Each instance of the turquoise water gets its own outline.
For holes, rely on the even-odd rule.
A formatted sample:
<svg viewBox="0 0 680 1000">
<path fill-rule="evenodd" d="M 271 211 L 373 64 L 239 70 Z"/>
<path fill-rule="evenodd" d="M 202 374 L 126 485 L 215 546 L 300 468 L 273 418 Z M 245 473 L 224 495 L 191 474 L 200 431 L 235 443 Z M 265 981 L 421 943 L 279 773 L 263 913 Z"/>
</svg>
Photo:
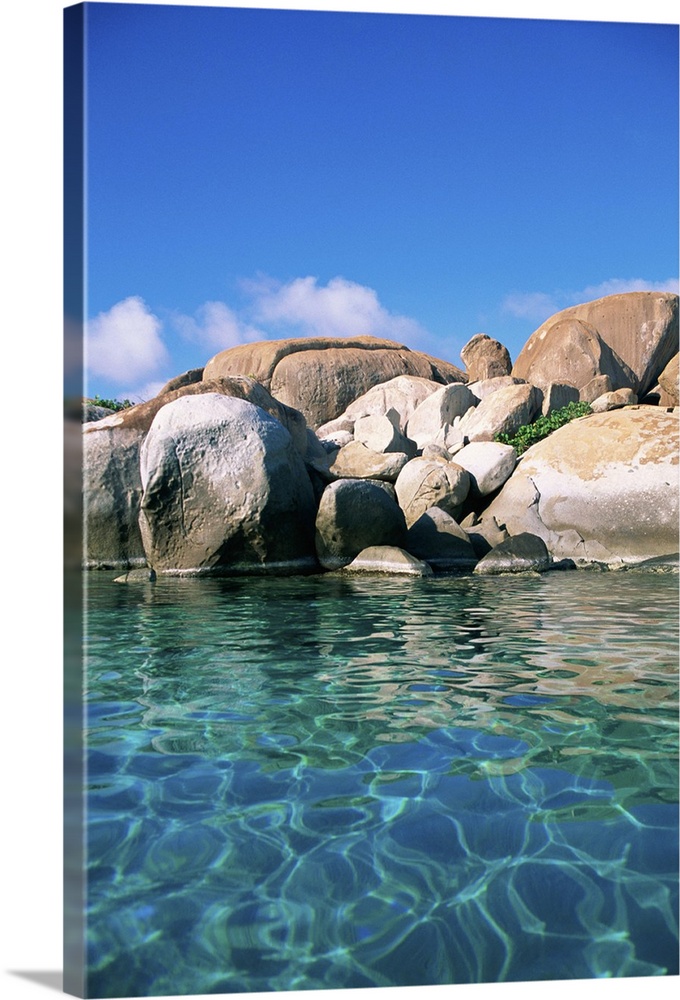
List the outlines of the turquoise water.
<svg viewBox="0 0 680 1000">
<path fill-rule="evenodd" d="M 651 574 L 574 572 L 515 578 L 351 579 L 331 576 L 284 579 L 193 580 L 161 579 L 155 584 L 112 584 L 113 573 L 88 575 L 88 935 L 89 995 L 107 997 L 665 975 L 678 973 L 677 578 Z"/>
</svg>

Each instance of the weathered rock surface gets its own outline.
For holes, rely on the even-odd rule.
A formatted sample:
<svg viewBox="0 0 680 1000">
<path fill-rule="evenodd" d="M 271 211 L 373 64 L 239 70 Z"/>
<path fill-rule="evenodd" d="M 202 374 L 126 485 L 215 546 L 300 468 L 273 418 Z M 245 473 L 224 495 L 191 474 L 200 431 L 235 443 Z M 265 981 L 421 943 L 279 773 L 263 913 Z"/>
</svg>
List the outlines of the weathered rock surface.
<svg viewBox="0 0 680 1000">
<path fill-rule="evenodd" d="M 316 519 L 316 550 L 319 562 L 324 568 L 333 570 L 349 564 L 364 548 L 386 545 L 403 548 L 406 537 L 406 526 L 403 513 L 388 491 L 375 483 L 358 479 L 342 479 L 328 485 L 322 495 Z"/>
<path fill-rule="evenodd" d="M 574 318 L 592 326 L 615 353 L 636 375 L 636 383 L 626 383 L 642 397 L 656 384 L 663 369 L 678 351 L 678 294 L 650 292 L 631 292 L 608 296 L 568 308 L 553 316 L 548 322 L 553 323 L 562 319 Z M 623 387 L 615 384 L 613 388 Z"/>
<path fill-rule="evenodd" d="M 401 471 L 395 483 L 395 488 L 397 499 L 409 526 L 431 507 L 440 507 L 455 518 L 461 511 L 470 487 L 470 477 L 466 470 L 455 464 L 434 460 L 416 458 L 409 462 Z"/>
<path fill-rule="evenodd" d="M 530 336 L 516 360 L 513 369 L 513 375 L 520 377 L 542 389 L 553 383 L 571 384 L 580 389 L 598 375 L 609 375 L 613 389 L 625 387 L 637 388 L 638 380 L 636 375 L 602 338 L 595 327 L 581 319 L 564 311 L 552 317 Z"/>
<path fill-rule="evenodd" d="M 395 482 L 399 474 L 409 460 L 409 456 L 404 453 L 393 452 L 379 453 L 368 448 L 360 442 L 355 440 L 342 447 L 330 457 L 330 470 L 333 476 L 340 478 L 353 479 L 378 479 L 390 482 Z"/>
<path fill-rule="evenodd" d="M 406 434 L 421 450 L 428 444 L 432 443 L 454 423 L 455 418 L 460 417 L 477 404 L 477 399 L 464 384 L 451 384 L 443 387 L 430 395 L 417 406 L 407 423 Z"/>
<path fill-rule="evenodd" d="M 590 403 L 592 411 L 596 413 L 603 412 L 624 406 L 637 404 L 638 398 L 636 394 L 630 389 L 621 389 L 605 393 L 598 397 Z"/>
<path fill-rule="evenodd" d="M 667 394 L 668 400 L 663 401 L 660 405 L 678 405 L 680 402 L 680 389 L 679 358 L 678 354 L 676 354 L 668 363 L 658 377 L 658 383 L 662 390 Z"/>
<path fill-rule="evenodd" d="M 513 472 L 517 461 L 517 453 L 512 446 L 491 441 L 480 441 L 469 444 L 456 453 L 455 460 L 456 464 L 467 470 L 470 476 L 471 491 L 478 496 L 486 496 L 501 487 Z"/>
<path fill-rule="evenodd" d="M 613 391 L 613 386 L 611 378 L 607 375 L 600 375 L 595 377 L 585 384 L 579 391 L 579 401 L 584 402 L 591 403 L 601 395 Z"/>
<path fill-rule="evenodd" d="M 469 382 L 510 375 L 512 370 L 512 362 L 508 351 L 500 342 L 483 333 L 479 333 L 472 337 L 461 351 L 461 358 L 466 366 Z"/>
<path fill-rule="evenodd" d="M 425 511 L 408 529 L 406 544 L 407 550 L 419 559 L 424 560 L 437 570 L 471 569 L 478 560 L 467 532 L 450 515 L 438 507 L 432 507 Z"/>
<path fill-rule="evenodd" d="M 415 457 L 415 444 L 404 435 L 399 428 L 397 420 L 390 420 L 387 416 L 376 414 L 359 417 L 354 425 L 354 439 L 375 452 L 400 452 L 406 454 L 410 457 Z"/>
<path fill-rule="evenodd" d="M 470 391 L 478 400 L 482 400 L 487 396 L 499 390 L 511 386 L 525 383 L 526 380 L 512 375 L 501 376 L 468 383 L 468 387 Z"/>
<path fill-rule="evenodd" d="M 373 415 L 387 416 L 401 432 L 405 434 L 407 422 L 417 406 L 431 394 L 441 388 L 441 383 L 425 378 L 409 375 L 396 377 L 373 387 L 353 401 L 340 416 L 319 426 L 317 430 L 318 437 L 329 437 L 341 430 L 353 432 L 356 421 L 362 417 Z"/>
<path fill-rule="evenodd" d="M 476 564 L 473 573 L 481 575 L 493 575 L 509 573 L 536 572 L 544 572 L 550 568 L 551 562 L 550 555 L 543 539 L 536 535 L 525 532 L 511 537 L 497 545 Z"/>
<path fill-rule="evenodd" d="M 204 367 L 199 367 L 187 371 L 169 380 L 156 395 L 160 396 L 177 389 L 203 381 L 204 375 Z"/>
<path fill-rule="evenodd" d="M 214 393 L 182 396 L 159 409 L 141 448 L 140 467 L 143 492 L 140 513 L 140 527 L 148 565 L 158 573 L 216 574 L 242 572 L 299 572 L 315 567 L 313 540 L 315 506 L 311 482 L 290 434 L 279 421 L 259 407 L 243 400 Z"/>
<path fill-rule="evenodd" d="M 512 535 L 527 531 L 543 538 L 554 559 L 571 558 L 578 562 L 634 562 L 678 551 L 678 415 L 647 406 L 618 409 L 574 420 L 527 450 L 514 473 L 483 515 L 483 522 L 492 517 Z"/>
<path fill-rule="evenodd" d="M 86 423 L 98 421 L 112 415 L 116 411 L 98 404 L 90 400 L 83 400 L 82 422 Z"/>
<path fill-rule="evenodd" d="M 498 433 L 514 434 L 520 426 L 531 423 L 540 412 L 542 401 L 542 392 L 534 385 L 522 383 L 500 389 L 484 398 L 476 408 L 469 410 L 456 426 L 446 435 L 445 444 L 449 448 L 459 442 L 492 441 Z"/>
<path fill-rule="evenodd" d="M 290 433 L 294 444 L 302 456 L 313 464 L 319 457 L 318 453 L 311 452 L 306 423 L 302 414 L 278 402 L 258 383 L 251 379 L 239 376 L 209 381 L 191 382 L 157 396 L 148 401 L 114 413 L 100 420 L 83 425 L 83 493 L 86 529 L 85 565 L 91 568 L 126 567 L 144 562 L 144 553 L 138 523 L 142 486 L 139 466 L 141 445 L 156 415 L 162 407 L 181 397 L 213 393 L 248 400 L 278 419 Z"/>
<path fill-rule="evenodd" d="M 543 389 L 543 399 L 541 411 L 543 416 L 548 416 L 555 411 L 561 409 L 571 403 L 575 403 L 580 401 L 580 394 L 578 389 L 570 385 L 558 383 L 551 383 Z"/>
<path fill-rule="evenodd" d="M 461 526 L 466 532 L 478 559 L 483 557 L 493 548 L 510 537 L 505 527 L 500 527 L 493 516 L 486 516 L 481 521 L 476 513 L 472 512 L 463 519 Z"/>
<path fill-rule="evenodd" d="M 317 428 L 343 413 L 352 402 L 372 387 L 401 375 L 417 376 L 443 384 L 466 381 L 465 373 L 449 363 L 409 349 L 400 343 L 373 337 L 351 338 L 298 338 L 241 345 L 219 353 L 207 363 L 204 374 L 205 379 L 235 374 L 247 374 L 261 382 L 277 399 L 301 411 L 313 428 Z"/>
<path fill-rule="evenodd" d="M 401 548 L 390 546 L 372 546 L 361 551 L 350 563 L 343 567 L 343 572 L 385 573 L 422 577 L 431 576 L 433 571 L 427 562 L 420 560 Z"/>
<path fill-rule="evenodd" d="M 145 564 L 145 555 L 138 524 L 142 487 L 139 466 L 140 447 L 146 432 L 132 425 L 105 425 L 111 417 L 98 422 L 82 425 L 84 545 L 84 563 L 87 568 L 127 568 Z"/>
</svg>

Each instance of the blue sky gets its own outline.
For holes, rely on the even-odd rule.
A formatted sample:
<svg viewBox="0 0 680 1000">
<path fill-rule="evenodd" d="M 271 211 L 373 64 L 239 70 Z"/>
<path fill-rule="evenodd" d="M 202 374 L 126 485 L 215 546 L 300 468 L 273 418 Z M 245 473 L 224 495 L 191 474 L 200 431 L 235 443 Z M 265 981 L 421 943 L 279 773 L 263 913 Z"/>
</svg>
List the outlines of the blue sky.
<svg viewBox="0 0 680 1000">
<path fill-rule="evenodd" d="M 287 336 L 372 334 L 388 337 L 461 365 L 459 350 L 478 331 L 497 337 L 515 357 L 532 331 L 555 310 L 619 290 L 678 288 L 678 25 L 481 17 L 89 3 L 87 17 L 87 392 L 148 399 L 168 377 L 205 363 L 216 351 L 244 341 Z"/>
</svg>

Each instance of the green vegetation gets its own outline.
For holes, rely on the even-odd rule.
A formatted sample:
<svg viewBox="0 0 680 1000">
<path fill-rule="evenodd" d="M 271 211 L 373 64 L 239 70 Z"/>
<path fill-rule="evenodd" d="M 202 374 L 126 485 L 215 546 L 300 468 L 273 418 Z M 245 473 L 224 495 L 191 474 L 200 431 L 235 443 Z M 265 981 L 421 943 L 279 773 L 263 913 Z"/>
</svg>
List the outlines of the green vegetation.
<svg viewBox="0 0 680 1000">
<path fill-rule="evenodd" d="M 514 435 L 506 434 L 497 434 L 494 440 L 513 446 L 519 456 L 532 445 L 546 437 L 555 430 L 576 418 L 584 416 L 592 412 L 590 405 L 585 402 L 572 402 L 564 407 L 553 412 L 548 416 L 542 416 L 530 424 L 521 426 Z"/>
<path fill-rule="evenodd" d="M 93 404 L 112 410 L 115 412 L 129 408 L 134 405 L 129 399 L 121 400 L 123 401 L 101 398 L 97 393 L 92 400 Z"/>
</svg>

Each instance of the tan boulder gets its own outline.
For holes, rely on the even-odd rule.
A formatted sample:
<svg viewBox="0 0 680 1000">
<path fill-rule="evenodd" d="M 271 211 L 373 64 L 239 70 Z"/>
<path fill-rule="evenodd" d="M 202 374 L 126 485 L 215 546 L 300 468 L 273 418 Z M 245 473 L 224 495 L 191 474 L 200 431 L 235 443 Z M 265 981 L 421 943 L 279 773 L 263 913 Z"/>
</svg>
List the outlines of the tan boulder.
<svg viewBox="0 0 680 1000">
<path fill-rule="evenodd" d="M 565 311 L 552 317 L 530 336 L 516 360 L 512 374 L 544 389 L 551 383 L 561 383 L 573 385 L 579 390 L 598 375 L 609 375 L 613 389 L 625 387 L 637 388 L 638 380 L 635 374 L 611 348 L 593 325 Z"/>
<path fill-rule="evenodd" d="M 580 392 L 574 386 L 562 383 L 551 383 L 543 389 L 543 399 L 541 412 L 543 416 L 548 416 L 555 411 L 561 409 L 571 403 L 580 401 Z"/>
<path fill-rule="evenodd" d="M 468 411 L 446 437 L 444 443 L 449 449 L 458 442 L 493 441 L 497 434 L 513 434 L 523 425 L 531 423 L 540 412 L 543 394 L 536 386 L 524 383 L 514 385 L 510 385 L 486 396 L 476 407 Z"/>
<path fill-rule="evenodd" d="M 187 371 L 169 380 L 160 390 L 157 395 L 163 395 L 174 390 L 203 381 L 204 373 L 204 368 L 196 368 Z"/>
<path fill-rule="evenodd" d="M 678 295 L 667 292 L 632 292 L 608 296 L 568 308 L 554 315 L 547 323 L 552 324 L 563 319 L 577 319 L 595 328 L 602 339 L 634 373 L 637 382 L 626 383 L 642 397 L 659 381 L 659 375 L 678 350 Z M 614 390 L 623 385 L 613 385 Z"/>
<path fill-rule="evenodd" d="M 680 401 L 680 386 L 678 354 L 676 354 L 668 363 L 658 377 L 658 383 L 660 387 L 666 395 L 667 399 L 661 402 L 661 405 L 678 405 Z"/>
<path fill-rule="evenodd" d="M 372 337 L 351 338 L 300 338 L 241 345 L 219 353 L 207 363 L 204 374 L 205 379 L 232 374 L 247 374 L 261 382 L 277 399 L 301 411 L 312 427 L 317 428 L 342 414 L 351 403 L 374 386 L 402 375 L 417 376 L 443 384 L 466 381 L 465 373 L 449 363 L 410 349 L 396 342 Z"/>
<path fill-rule="evenodd" d="M 330 456 L 330 471 L 333 477 L 351 479 L 377 479 L 394 482 L 403 468 L 409 460 L 409 454 L 397 452 L 378 453 L 372 450 L 359 441 L 354 440 L 343 446 L 336 452 Z"/>
<path fill-rule="evenodd" d="M 601 395 L 613 391 L 612 379 L 607 375 L 600 375 L 595 377 L 585 384 L 579 391 L 579 401 L 584 402 L 591 403 Z"/>
<path fill-rule="evenodd" d="M 678 415 L 650 406 L 618 409 L 573 420 L 526 451 L 513 474 L 483 515 L 482 522 L 492 517 L 512 535 L 527 531 L 542 537 L 554 559 L 571 558 L 578 562 L 632 562 L 678 552 Z"/>
<path fill-rule="evenodd" d="M 599 413 L 629 405 L 633 405 L 638 403 L 638 396 L 630 389 L 621 389 L 605 393 L 598 397 L 590 404 L 591 408 L 594 413 Z"/>
<path fill-rule="evenodd" d="M 479 333 L 472 337 L 459 353 L 466 367 L 469 381 L 475 381 L 510 375 L 512 370 L 512 362 L 508 351 L 500 342 L 483 333 Z"/>
</svg>

